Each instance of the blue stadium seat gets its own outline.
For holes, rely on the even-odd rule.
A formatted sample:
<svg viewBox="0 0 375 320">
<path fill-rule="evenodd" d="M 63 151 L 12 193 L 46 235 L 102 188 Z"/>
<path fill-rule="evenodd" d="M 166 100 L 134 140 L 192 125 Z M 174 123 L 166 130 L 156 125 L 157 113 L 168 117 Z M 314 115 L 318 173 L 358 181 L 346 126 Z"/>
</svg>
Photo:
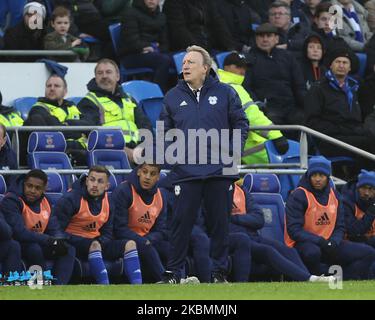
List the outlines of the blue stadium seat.
<svg viewBox="0 0 375 320">
<path fill-rule="evenodd" d="M 22 97 L 14 100 L 12 104 L 15 108 L 17 110 L 21 113 L 21 117 L 25 120 L 27 119 L 28 115 L 29 112 L 32 106 L 37 102 L 37 98 L 35 97 Z"/>
<path fill-rule="evenodd" d="M 124 150 L 125 144 L 122 132 L 121 130 L 93 130 L 90 134 L 88 138 L 88 159 L 89 167 L 96 165 L 101 165 L 105 166 L 108 170 L 115 169 L 131 169 L 128 159 Z M 115 175 L 118 184 L 122 182 L 125 179 L 126 175 Z"/>
<path fill-rule="evenodd" d="M 216 54 L 216 60 L 219 68 L 222 69 L 223 69 L 224 65 L 224 61 L 227 55 L 231 53 L 230 51 L 225 51 L 227 52 L 223 52 Z"/>
<path fill-rule="evenodd" d="M 288 140 L 289 148 L 287 152 L 283 155 L 279 154 L 271 140 L 265 141 L 265 147 L 270 163 L 300 163 L 300 146 L 298 142 L 292 140 Z M 284 200 L 286 200 L 288 195 L 290 191 L 294 189 L 300 178 L 300 175 L 279 175 L 279 179 L 281 184 L 281 193 Z"/>
<path fill-rule="evenodd" d="M 280 190 L 281 188 L 279 180 L 275 174 L 246 174 L 244 178 L 243 184 L 247 190 L 251 193 L 255 201 L 261 206 L 265 220 L 265 225 L 260 231 L 261 236 L 279 241 L 284 243 L 284 231 L 285 209 L 284 202 L 280 194 Z"/>
<path fill-rule="evenodd" d="M 78 105 L 78 104 L 82 99 L 84 97 L 70 97 L 68 98 L 67 99 L 67 100 L 72 102 L 76 105 Z"/>
<path fill-rule="evenodd" d="M 358 75 L 362 78 L 366 77 L 365 76 L 367 61 L 367 57 L 366 53 L 356 53 L 356 55 L 358 58 L 359 62 L 359 66 Z"/>
<path fill-rule="evenodd" d="M 162 102 L 164 96 L 159 86 L 155 83 L 150 82 L 141 80 L 132 80 L 134 81 L 129 81 L 122 84 L 122 87 L 124 91 L 135 99 L 139 105 L 150 120 L 152 124 L 153 128 L 156 128 L 156 122 L 159 118 L 162 108 Z"/>
<path fill-rule="evenodd" d="M 121 23 L 117 23 L 109 25 L 109 31 L 111 38 L 112 43 L 116 56 L 120 57 L 119 52 L 119 46 L 121 31 Z M 125 68 L 120 62 L 120 68 L 121 80 L 124 81 L 130 76 L 139 74 L 152 73 L 154 69 L 148 68 Z"/>
<path fill-rule="evenodd" d="M 0 200 L 2 200 L 7 191 L 7 186 L 4 178 L 1 174 L 0 177 Z"/>
<path fill-rule="evenodd" d="M 46 195 L 50 201 L 52 205 L 53 207 L 61 197 L 63 193 L 67 191 L 67 186 L 65 185 L 64 187 L 64 182 L 62 176 L 58 173 L 49 173 L 47 174 L 48 178 L 48 182 L 46 191 Z"/>
<path fill-rule="evenodd" d="M 28 163 L 31 168 L 38 168 L 43 170 L 54 169 L 73 169 L 69 158 L 65 152 L 66 148 L 66 143 L 64 135 L 60 132 L 32 132 L 29 137 L 27 150 L 28 154 Z M 62 175 L 64 190 L 67 190 L 75 179 L 74 175 Z"/>
<path fill-rule="evenodd" d="M 177 74 L 180 74 L 182 72 L 183 64 L 183 59 L 186 54 L 186 51 L 182 51 L 182 52 L 177 53 L 173 55 L 173 58 L 177 72 Z"/>
</svg>

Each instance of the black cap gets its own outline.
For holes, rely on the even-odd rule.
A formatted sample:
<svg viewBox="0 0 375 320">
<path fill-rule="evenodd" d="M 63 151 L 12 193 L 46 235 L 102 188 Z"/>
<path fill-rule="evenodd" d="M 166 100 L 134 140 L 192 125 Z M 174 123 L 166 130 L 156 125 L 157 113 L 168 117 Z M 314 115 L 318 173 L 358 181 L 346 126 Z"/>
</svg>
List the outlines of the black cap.
<svg viewBox="0 0 375 320">
<path fill-rule="evenodd" d="M 246 59 L 244 55 L 239 53 L 235 51 L 233 51 L 226 56 L 223 63 L 224 66 L 233 65 L 234 65 L 241 68 L 246 68 L 247 64 L 247 63 Z"/>
<path fill-rule="evenodd" d="M 325 60 L 327 66 L 330 67 L 332 63 L 336 58 L 340 57 L 344 57 L 349 59 L 351 63 L 351 73 L 355 73 L 358 68 L 359 62 L 357 57 L 354 52 L 350 49 L 345 47 L 340 47 L 338 48 L 333 50 L 328 53 Z"/>
<path fill-rule="evenodd" d="M 266 34 L 271 33 L 278 34 L 278 28 L 274 26 L 270 23 L 263 23 L 265 24 L 261 24 L 255 31 L 255 33 L 256 35 L 261 34 Z"/>
</svg>

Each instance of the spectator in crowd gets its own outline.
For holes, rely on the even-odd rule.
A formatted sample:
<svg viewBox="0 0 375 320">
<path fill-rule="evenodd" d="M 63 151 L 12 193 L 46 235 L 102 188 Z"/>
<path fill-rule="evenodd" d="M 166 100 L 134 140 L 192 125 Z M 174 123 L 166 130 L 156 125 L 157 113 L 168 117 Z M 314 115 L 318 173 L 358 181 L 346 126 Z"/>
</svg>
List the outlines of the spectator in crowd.
<svg viewBox="0 0 375 320">
<path fill-rule="evenodd" d="M 285 3 L 290 7 L 291 13 L 291 22 L 295 24 L 300 23 L 308 27 L 309 25 L 307 19 L 307 18 L 303 12 L 303 5 L 304 7 L 306 1 L 304 0 L 280 0 Z"/>
<path fill-rule="evenodd" d="M 270 6 L 274 0 L 245 0 L 245 1 L 251 8 L 254 12 L 258 14 L 261 20 L 261 23 L 264 23 L 268 21 L 268 11 Z"/>
<path fill-rule="evenodd" d="M 312 31 L 320 35 L 324 43 L 325 48 L 327 53 L 340 47 L 350 48 L 348 44 L 342 38 L 337 35 L 337 30 L 331 28 L 330 22 L 334 15 L 330 12 L 331 4 L 327 2 L 321 2 L 317 7 L 315 11 L 314 20 L 312 27 Z"/>
<path fill-rule="evenodd" d="M 4 37 L 4 50 L 43 50 L 43 38 L 46 30 L 44 22 L 46 15 L 46 7 L 37 2 L 28 2 L 23 9 L 23 20 L 15 26 L 6 30 Z M 9 61 L 33 62 L 39 58 L 35 56 L 21 56 L 13 57 L 14 56 L 8 58 Z"/>
<path fill-rule="evenodd" d="M 235 89 L 239 96 L 244 110 L 247 117 L 252 126 L 265 126 L 272 125 L 272 122 L 268 119 L 254 102 L 249 94 L 242 85 L 247 68 L 246 58 L 243 55 L 236 52 L 232 52 L 224 59 L 224 70 L 218 68 L 218 75 L 221 82 L 229 84 Z M 286 139 L 279 130 L 268 130 L 266 131 L 261 130 L 257 131 L 249 131 L 241 161 L 245 164 L 268 163 L 269 161 L 266 151 L 264 147 L 264 142 L 268 140 L 272 140 L 275 147 L 280 154 L 284 154 L 288 149 L 288 143 Z"/>
<path fill-rule="evenodd" d="M 303 16 L 302 22 L 306 22 L 309 28 L 311 28 L 312 24 L 313 24 L 317 6 L 323 1 L 321 0 L 305 0 L 301 7 L 301 9 Z"/>
<path fill-rule="evenodd" d="M 218 154 L 220 142 L 207 145 L 199 152 L 191 153 L 188 144 L 184 145 L 185 159 L 174 166 L 172 171 L 175 194 L 170 236 L 171 248 L 170 256 L 162 283 L 179 283 L 181 278 L 181 272 L 188 249 L 189 242 L 192 230 L 202 203 L 206 210 L 205 220 L 211 237 L 210 253 L 213 261 L 212 282 L 226 282 L 228 247 L 228 216 L 231 208 L 233 184 L 236 174 L 226 167 L 235 163 L 225 165 L 218 155 L 219 162 L 213 161 Z M 229 130 L 238 129 L 241 146 L 242 149 L 248 134 L 248 121 L 241 105 L 240 99 L 233 89 L 227 85 L 219 82 L 215 73 L 211 71 L 212 62 L 208 52 L 200 46 L 192 46 L 187 48 L 187 53 L 183 60 L 183 77 L 176 86 L 167 93 L 164 100 L 164 108 L 160 116 L 161 121 L 164 121 L 164 130 L 177 129 L 182 130 L 186 136 L 189 129 L 218 130 Z M 210 156 L 202 161 L 203 154 Z M 196 163 L 192 164 L 191 155 Z M 230 149 L 234 142 L 230 140 Z M 185 105 L 191 106 L 182 108 Z"/>
<path fill-rule="evenodd" d="M 95 62 L 101 58 L 106 57 L 110 58 L 114 55 L 112 45 L 111 38 L 109 32 L 109 28 L 108 20 L 104 19 L 99 9 L 101 7 L 101 3 L 106 3 L 110 1 L 104 1 L 98 0 L 94 1 L 90 0 L 48 0 L 53 1 L 54 7 L 63 6 L 67 8 L 71 12 L 75 27 L 80 31 L 76 33 L 72 32 L 72 34 L 81 38 L 91 38 L 93 37 L 100 42 L 93 42 L 91 41 L 87 43 L 90 49 L 90 54 L 87 61 L 95 61 Z"/>
<path fill-rule="evenodd" d="M 164 4 L 163 10 L 167 17 L 168 29 L 170 37 L 170 49 L 175 51 L 184 50 L 191 45 L 197 45 L 202 47 L 211 52 L 212 50 L 219 51 L 235 50 L 236 44 L 227 27 L 224 20 L 219 13 L 216 0 L 166 0 Z"/>
<path fill-rule="evenodd" d="M 167 215 L 167 201 L 161 190 L 157 185 L 160 174 L 160 166 L 151 164 L 144 163 L 133 170 L 124 183 L 120 184 L 116 189 L 112 195 L 115 207 L 115 211 L 114 232 L 117 239 L 130 239 L 136 242 L 140 257 L 142 266 L 142 273 L 149 276 L 150 281 L 155 282 L 160 281 L 165 270 L 163 265 L 162 260 L 167 261 L 169 246 L 167 239 L 167 227 L 166 223 Z"/>
<path fill-rule="evenodd" d="M 375 0 L 366 0 L 362 2 L 365 8 L 368 12 L 367 22 L 370 29 L 370 31 L 374 33 L 375 29 Z"/>
<path fill-rule="evenodd" d="M 124 21 L 124 18 L 127 11 L 128 11 L 132 4 L 133 0 L 107 0 L 103 1 L 95 1 L 95 5 L 98 9 L 100 12 L 102 16 L 102 18 L 108 25 Z"/>
<path fill-rule="evenodd" d="M 11 228 L 6 221 L 2 212 L 0 210 L 0 261 L 2 268 L 1 272 L 5 275 L 11 272 L 21 272 L 23 268 L 21 262 L 21 251 L 20 244 L 16 241 L 12 239 L 13 232 Z"/>
<path fill-rule="evenodd" d="M 4 1 L 0 1 L 0 31 L 4 31 L 9 27 L 13 27 L 21 21 L 23 17 L 23 8 L 25 4 L 26 0 L 2 0 Z"/>
<path fill-rule="evenodd" d="M 276 47 L 279 40 L 278 31 L 276 27 L 267 22 L 256 29 L 256 47 L 252 49 L 247 57 L 249 66 L 245 76 L 244 86 L 247 91 L 253 93 L 253 98 L 266 103 L 264 110 L 266 116 L 275 124 L 299 124 L 303 123 L 303 100 L 306 91 L 302 73 L 299 65 L 293 54 L 286 50 L 280 49 Z"/>
<path fill-rule="evenodd" d="M 272 269 L 273 273 L 276 272 L 296 281 L 327 282 L 334 280 L 333 277 L 317 276 L 311 274 L 301 260 L 297 252 L 294 248 L 289 248 L 284 244 L 278 241 L 261 236 L 258 231 L 263 227 L 265 222 L 263 213 L 261 209 L 249 192 L 245 188 L 235 184 L 232 212 L 230 218 L 230 231 L 236 233 L 245 233 L 250 240 L 252 264 L 266 265 Z"/>
<path fill-rule="evenodd" d="M 289 5 L 282 1 L 276 1 L 270 6 L 269 13 L 269 22 L 278 29 L 279 41 L 277 45 L 277 48 L 290 50 L 294 52 L 298 57 L 302 51 L 303 44 L 305 39 L 309 33 L 309 31 L 302 23 L 298 22 L 296 23 L 291 21 L 291 9 Z"/>
<path fill-rule="evenodd" d="M 375 260 L 375 250 L 370 246 L 344 240 L 345 226 L 345 220 L 342 201 L 338 191 L 331 187 L 329 181 L 331 173 L 331 163 L 325 157 L 320 156 L 310 158 L 307 171 L 300 181 L 297 189 L 291 193 L 286 202 L 286 226 L 285 241 L 288 246 L 296 248 L 304 263 L 312 274 L 326 273 L 321 263 L 328 265 L 340 265 L 343 270 L 343 279 L 363 279 L 374 278 L 370 268 Z"/>
<path fill-rule="evenodd" d="M 80 57 L 75 56 L 71 57 L 51 57 L 55 60 L 60 61 L 85 61 L 87 58 L 89 53 L 89 49 L 82 44 L 82 40 L 68 33 L 70 28 L 71 22 L 70 11 L 63 7 L 56 7 L 52 13 L 51 20 L 51 25 L 54 31 L 47 34 L 44 38 L 44 49 L 49 50 L 71 50 L 78 54 Z"/>
<path fill-rule="evenodd" d="M 358 93 L 358 100 L 361 107 L 363 116 L 365 120 L 368 116 L 374 112 L 375 112 L 374 105 L 375 107 L 375 68 L 369 75 L 365 77 L 364 81 L 361 82 L 359 86 Z"/>
<path fill-rule="evenodd" d="M 133 161 L 133 150 L 139 142 L 138 129 L 147 129 L 152 131 L 152 126 L 149 120 L 143 112 L 132 99 L 123 92 L 122 87 L 117 83 L 120 79 L 120 74 L 118 66 L 113 60 L 107 59 L 103 59 L 97 62 L 95 69 L 95 78 L 91 79 L 87 86 L 89 92 L 78 104 L 79 109 L 82 114 L 82 119 L 86 121 L 91 125 L 98 126 L 119 126 L 123 129 L 124 137 L 126 144 L 125 151 L 130 161 Z"/>
<path fill-rule="evenodd" d="M 2 105 L 2 95 L 0 91 L 0 123 L 7 127 L 10 126 L 22 126 L 24 122 L 24 121 L 20 115 L 20 113 L 13 107 Z"/>
<path fill-rule="evenodd" d="M 367 17 L 368 13 L 366 9 L 360 4 L 354 0 L 332 0 L 332 5 L 337 5 L 341 7 L 343 12 L 342 26 L 336 26 L 337 35 L 344 39 L 351 49 L 357 52 L 363 51 L 367 42 L 369 41 L 372 36 L 372 32 L 371 32 L 367 23 Z"/>
<path fill-rule="evenodd" d="M 349 240 L 357 242 L 362 242 L 375 247 L 375 187 L 375 172 L 373 172 L 362 170 L 355 181 L 350 181 L 342 188 L 342 192 L 345 215 L 346 230 Z"/>
<path fill-rule="evenodd" d="M 110 42 L 110 37 L 108 29 L 108 25 L 103 18 L 95 4 L 92 0 L 53 0 L 54 4 L 54 7 L 63 6 L 67 8 L 72 14 L 75 23 L 80 31 L 81 32 L 96 38 L 103 42 Z"/>
<path fill-rule="evenodd" d="M 81 113 L 73 102 L 64 99 L 67 93 L 67 84 L 65 79 L 53 73 L 47 80 L 45 86 L 45 97 L 39 97 L 35 105 L 33 105 L 24 124 L 26 126 L 89 126 L 91 123 L 83 119 Z M 71 155 L 75 164 L 82 165 L 86 164 L 86 148 L 87 150 L 86 136 L 80 131 L 65 133 L 64 135 L 67 141 L 67 153 Z"/>
<path fill-rule="evenodd" d="M 363 122 L 363 113 L 358 101 L 357 95 L 358 85 L 357 81 L 348 75 L 356 57 L 351 51 L 339 48 L 338 50 L 331 52 L 327 58 L 329 69 L 325 74 L 321 82 L 311 87 L 305 98 L 305 107 L 306 125 L 313 129 L 356 147 L 368 151 L 373 152 L 374 148 L 372 141 L 364 127 Z M 322 154 L 326 156 L 345 156 L 352 155 L 349 151 L 318 139 L 317 146 Z M 360 168 L 365 168 L 367 165 L 364 159 L 358 158 L 355 164 Z"/>
<path fill-rule="evenodd" d="M 11 147 L 6 132 L 6 128 L 1 122 L 0 124 L 0 169 L 3 170 L 16 170 L 18 169 L 18 165 L 17 158 L 16 154 Z M 17 176 L 15 175 L 6 175 L 4 176 L 7 186 L 10 186 L 15 180 Z"/>
<path fill-rule="evenodd" d="M 324 59 L 325 49 L 323 41 L 319 34 L 312 34 L 305 39 L 303 50 L 303 55 L 301 61 L 301 67 L 307 89 L 310 89 L 311 85 L 316 82 L 320 80 L 324 75 L 327 69 L 323 63 Z"/>
<path fill-rule="evenodd" d="M 261 22 L 259 17 L 257 16 L 246 2 L 242 0 L 220 0 L 218 3 L 218 9 L 220 14 L 224 20 L 233 38 L 236 43 L 236 50 L 240 52 L 247 53 L 254 44 L 255 39 L 254 36 L 254 32 L 252 29 L 252 24 L 260 24 Z"/>
<path fill-rule="evenodd" d="M 72 189 L 61 198 L 54 207 L 54 211 L 59 221 L 60 226 L 65 232 L 70 244 L 76 248 L 77 256 L 89 262 L 90 271 L 98 284 L 109 285 L 109 276 L 104 263 L 103 258 L 109 260 L 115 260 L 119 258 L 123 258 L 124 265 L 123 270 L 124 279 L 132 284 L 142 284 L 142 278 L 136 245 L 131 239 L 114 240 L 113 234 L 114 208 L 113 203 L 109 198 L 108 193 L 110 172 L 104 166 L 94 166 L 90 168 L 88 175 L 83 176 L 73 184 Z"/>
<path fill-rule="evenodd" d="M 12 227 L 14 239 L 21 243 L 22 257 L 27 261 L 27 266 L 38 265 L 44 270 L 46 270 L 46 260 L 54 260 L 53 275 L 57 277 L 56 284 L 67 284 L 71 277 L 75 259 L 75 249 L 67 244 L 56 217 L 51 210 L 52 206 L 45 194 L 48 179 L 46 174 L 42 170 L 34 169 L 19 177 L 11 187 L 2 201 L 1 211 L 4 215 L 9 225 Z"/>
<path fill-rule="evenodd" d="M 120 52 L 122 64 L 127 68 L 134 68 L 147 67 L 153 69 L 153 76 L 152 80 L 160 86 L 163 92 L 168 91 L 169 68 L 173 68 L 173 62 L 171 56 L 167 54 L 169 46 L 168 41 L 166 16 L 160 10 L 159 5 L 159 0 L 133 0 L 133 7 L 128 10 L 123 21 L 122 25 L 120 45 Z"/>
</svg>

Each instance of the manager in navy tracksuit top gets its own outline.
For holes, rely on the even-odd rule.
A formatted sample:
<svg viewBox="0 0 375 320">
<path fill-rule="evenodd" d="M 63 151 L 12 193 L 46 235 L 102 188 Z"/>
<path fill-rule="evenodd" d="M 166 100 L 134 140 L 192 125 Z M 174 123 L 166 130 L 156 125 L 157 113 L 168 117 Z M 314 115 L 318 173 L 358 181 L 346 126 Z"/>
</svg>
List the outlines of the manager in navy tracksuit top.
<svg viewBox="0 0 375 320">
<path fill-rule="evenodd" d="M 205 150 L 207 154 L 207 162 L 200 162 L 199 153 L 192 154 L 192 146 L 185 142 L 185 164 L 178 163 L 173 166 L 172 173 L 175 177 L 174 187 L 175 195 L 173 210 L 174 212 L 171 225 L 171 254 L 162 283 L 178 283 L 188 249 L 191 232 L 200 206 L 202 202 L 206 209 L 206 220 L 211 241 L 211 254 L 213 262 L 212 282 L 225 282 L 225 275 L 227 271 L 228 241 L 228 229 L 233 191 L 233 181 L 237 176 L 224 175 L 223 170 L 224 166 L 222 157 L 217 165 L 210 159 L 211 152 L 218 155 L 223 144 L 223 140 L 216 144 L 207 143 Z M 183 132 L 186 142 L 189 138 L 188 129 L 217 130 L 219 137 L 223 129 L 231 130 L 239 128 L 241 139 L 240 145 L 243 146 L 248 134 L 249 124 L 246 115 L 242 109 L 239 97 L 229 85 L 220 83 L 215 74 L 211 74 L 211 59 L 207 51 L 197 46 L 189 47 L 183 61 L 182 79 L 166 95 L 164 99 L 164 108 L 159 119 L 164 122 L 164 130 L 179 129 Z M 196 160 L 196 164 L 189 163 L 188 155 Z M 237 142 L 231 139 L 229 149 Z M 200 150 L 197 143 L 196 150 Z"/>
<path fill-rule="evenodd" d="M 317 274 L 321 273 L 320 263 L 342 266 L 344 279 L 365 279 L 374 275 L 369 271 L 375 260 L 375 250 L 368 245 L 344 240 L 345 226 L 345 221 L 341 195 L 329 185 L 329 178 L 331 171 L 331 162 L 322 156 L 310 158 L 307 172 L 300 180 L 298 188 L 291 193 L 286 203 L 286 225 L 285 242 L 290 247 L 295 247 L 311 273 Z"/>
<path fill-rule="evenodd" d="M 44 271 L 46 267 L 46 260 L 51 259 L 55 261 L 53 269 L 53 274 L 57 279 L 55 284 L 67 284 L 70 279 L 73 270 L 75 255 L 75 249 L 64 241 L 64 235 L 60 228 L 57 220 L 51 210 L 52 206 L 44 193 L 47 185 L 48 177 L 42 170 L 36 169 L 32 169 L 28 174 L 19 176 L 11 187 L 1 203 L 1 211 L 4 215 L 6 220 L 13 230 L 13 235 L 14 239 L 20 242 L 23 256 L 29 266 L 34 265 L 40 265 Z"/>
</svg>

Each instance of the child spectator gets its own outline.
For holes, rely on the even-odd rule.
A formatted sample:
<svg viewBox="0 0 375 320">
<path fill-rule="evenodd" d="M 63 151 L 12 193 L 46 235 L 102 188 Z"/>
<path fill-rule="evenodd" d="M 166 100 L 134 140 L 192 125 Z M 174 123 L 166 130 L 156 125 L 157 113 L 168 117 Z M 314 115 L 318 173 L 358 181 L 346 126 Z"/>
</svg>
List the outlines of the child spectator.
<svg viewBox="0 0 375 320">
<path fill-rule="evenodd" d="M 54 60 L 65 61 L 84 61 L 88 58 L 89 49 L 83 44 L 81 39 L 75 37 L 68 32 L 71 24 L 71 15 L 69 10 L 63 7 L 56 7 L 52 14 L 51 21 L 51 25 L 54 30 L 53 32 L 47 34 L 44 38 L 44 49 L 49 50 L 72 50 L 79 56 L 75 57 L 67 56 L 69 57 L 54 57 Z"/>
</svg>

